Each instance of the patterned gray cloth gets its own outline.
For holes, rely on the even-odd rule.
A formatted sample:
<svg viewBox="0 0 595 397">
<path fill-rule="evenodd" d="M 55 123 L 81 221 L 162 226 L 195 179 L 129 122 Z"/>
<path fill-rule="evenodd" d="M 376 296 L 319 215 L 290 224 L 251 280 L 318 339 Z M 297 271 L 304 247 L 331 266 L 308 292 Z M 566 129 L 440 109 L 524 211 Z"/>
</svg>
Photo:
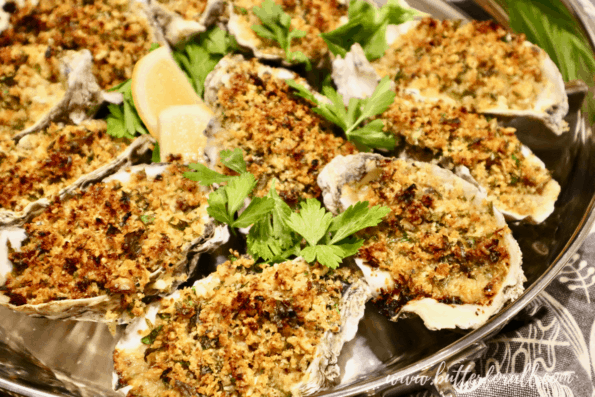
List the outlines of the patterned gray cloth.
<svg viewBox="0 0 595 397">
<path fill-rule="evenodd" d="M 499 335 L 487 342 L 488 347 L 483 356 L 466 367 L 455 365 L 448 375 L 458 396 L 467 397 L 515 396 L 530 397 L 595 397 L 594 377 L 595 372 L 595 278 L 595 227 L 581 248 L 546 289 L 508 324 Z M 410 397 L 431 397 L 431 393 L 427 391 L 415 394 Z"/>
</svg>

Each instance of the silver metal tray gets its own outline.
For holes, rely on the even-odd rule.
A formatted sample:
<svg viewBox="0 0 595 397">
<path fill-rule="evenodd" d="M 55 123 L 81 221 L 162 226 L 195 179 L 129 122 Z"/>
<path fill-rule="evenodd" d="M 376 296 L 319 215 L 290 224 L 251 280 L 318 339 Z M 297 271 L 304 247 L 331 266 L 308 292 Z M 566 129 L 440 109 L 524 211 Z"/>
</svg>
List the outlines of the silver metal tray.
<svg viewBox="0 0 595 397">
<path fill-rule="evenodd" d="M 433 376 L 438 370 L 472 358 L 485 348 L 483 341 L 499 332 L 506 323 L 546 287 L 584 241 L 595 219 L 595 140 L 579 109 L 586 94 L 586 86 L 579 83 L 567 85 L 571 112 L 566 119 L 571 127 L 569 132 L 558 137 L 536 123 L 515 121 L 522 140 L 544 161 L 563 188 L 554 213 L 544 224 L 536 226 L 516 225 L 510 226 L 523 251 L 524 261 L 523 267 L 528 279 L 525 294 L 480 328 L 472 332 L 428 331 L 418 318 L 404 319 L 392 324 L 370 307 L 360 325 L 357 337 L 345 346 L 340 359 L 342 374 L 341 385 L 322 394 L 329 396 L 394 395 L 421 388 L 419 384 L 403 382 L 417 375 Z M 113 337 L 105 325 L 100 324 L 32 318 L 0 308 L 0 394 L 31 396 L 116 396 L 111 389 L 112 351 L 121 330 Z M 416 0 L 412 5 L 439 18 L 468 18 L 446 3 L 429 0 Z M 564 0 L 565 4 L 580 22 L 595 52 L 595 33 L 577 0 Z M 477 0 L 474 5 L 479 5 L 501 23 L 507 23 L 506 15 L 490 0 Z M 448 383 L 428 384 L 436 392 L 455 394 Z"/>
</svg>

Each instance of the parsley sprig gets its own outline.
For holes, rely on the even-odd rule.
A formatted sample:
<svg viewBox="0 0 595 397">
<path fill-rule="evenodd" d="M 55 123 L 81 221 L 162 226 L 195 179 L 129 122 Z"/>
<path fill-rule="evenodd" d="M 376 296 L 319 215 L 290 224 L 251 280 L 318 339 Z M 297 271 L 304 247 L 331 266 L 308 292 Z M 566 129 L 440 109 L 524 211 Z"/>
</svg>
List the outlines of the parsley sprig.
<svg viewBox="0 0 595 397">
<path fill-rule="evenodd" d="M 276 41 L 284 52 L 286 61 L 293 64 L 301 63 L 305 63 L 307 71 L 311 69 L 311 65 L 307 56 L 300 51 L 291 51 L 290 49 L 292 40 L 301 38 L 306 36 L 307 32 L 290 28 L 291 22 L 291 17 L 283 11 L 283 8 L 272 0 L 264 0 L 260 7 L 256 6 L 252 8 L 253 13 L 260 19 L 262 25 L 253 25 L 252 28 L 256 34 L 263 38 Z"/>
<path fill-rule="evenodd" d="M 107 133 L 117 138 L 124 138 L 133 139 L 136 135 L 149 133 L 139 116 L 134 103 L 131 92 L 131 81 L 130 79 L 108 90 L 118 92 L 123 95 L 123 101 L 121 105 L 108 104 L 109 115 L 107 117 Z"/>
<path fill-rule="evenodd" d="M 395 136 L 382 131 L 384 126 L 382 120 L 374 120 L 362 126 L 360 125 L 366 120 L 380 114 L 387 110 L 394 100 L 395 94 L 391 89 L 391 84 L 389 78 L 385 77 L 379 83 L 371 97 L 363 99 L 351 98 L 346 108 L 344 104 L 343 97 L 328 85 L 323 87 L 322 92 L 331 103 L 323 103 L 317 100 L 313 94 L 304 87 L 292 79 L 286 81 L 289 86 L 297 90 L 296 94 L 316 104 L 315 112 L 343 129 L 348 140 L 355 142 L 361 150 L 368 150 L 374 148 L 395 149 Z"/>
<path fill-rule="evenodd" d="M 220 28 L 215 26 L 190 41 L 181 49 L 173 52 L 174 57 L 178 62 L 183 71 L 187 74 L 192 85 L 195 90 L 201 97 L 204 96 L 204 84 L 207 76 L 215 67 L 218 62 L 226 55 L 238 49 L 235 38 Z"/>
<path fill-rule="evenodd" d="M 240 148 L 233 151 L 221 151 L 220 160 L 223 165 L 239 174 L 235 176 L 225 175 L 212 170 L 201 164 L 190 164 L 194 172 L 185 173 L 184 176 L 205 186 L 226 183 L 209 195 L 207 211 L 213 218 L 234 228 L 240 228 L 252 226 L 247 237 L 247 251 L 257 260 L 261 258 L 265 263 L 277 263 L 293 257 L 301 256 L 309 263 L 317 262 L 332 269 L 338 268 L 344 258 L 354 255 L 363 244 L 363 240 L 355 238 L 353 234 L 365 228 L 377 225 L 391 211 L 385 207 L 368 207 L 368 202 L 358 202 L 336 217 L 326 211 L 317 199 L 309 199 L 301 203 L 299 213 L 294 211 L 278 196 L 273 183 L 267 197 L 253 197 L 252 193 L 256 183 L 254 176 L 248 172 Z M 241 214 L 237 214 L 247 198 L 251 198 L 251 202 Z"/>
<path fill-rule="evenodd" d="M 421 13 L 409 8 L 403 7 L 398 0 L 390 0 L 380 8 L 364 0 L 352 0 L 349 5 L 348 14 L 349 22 L 330 32 L 320 34 L 334 55 L 339 55 L 344 57 L 354 43 L 360 43 L 368 60 L 380 58 L 389 47 L 386 41 L 386 29 L 389 24 L 397 25 L 410 20 Z"/>
</svg>

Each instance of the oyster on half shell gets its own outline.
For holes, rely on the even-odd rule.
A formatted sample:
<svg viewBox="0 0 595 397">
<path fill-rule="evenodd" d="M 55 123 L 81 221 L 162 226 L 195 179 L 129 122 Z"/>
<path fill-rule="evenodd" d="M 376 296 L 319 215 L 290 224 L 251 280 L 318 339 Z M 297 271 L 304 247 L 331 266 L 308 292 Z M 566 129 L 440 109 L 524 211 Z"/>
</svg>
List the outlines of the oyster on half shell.
<svg viewBox="0 0 595 397">
<path fill-rule="evenodd" d="M 267 264 L 255 265 L 253 260 L 245 257 L 220 265 L 215 273 L 195 283 L 193 287 L 180 290 L 150 307 L 146 315 L 132 322 L 116 346 L 114 354 L 114 388 L 125 394 L 139 396 L 157 395 L 167 391 L 174 396 L 213 394 L 219 392 L 246 395 L 258 392 L 264 395 L 289 395 L 298 396 L 312 394 L 332 384 L 339 376 L 337 358 L 344 344 L 355 336 L 370 290 L 366 283 L 349 269 L 343 268 L 332 273 L 320 265 L 309 265 L 300 258 L 271 266 Z"/>
<path fill-rule="evenodd" d="M 0 146 L 0 180 L 3 190 L 0 200 L 0 227 L 18 226 L 47 207 L 55 196 L 63 198 L 77 189 L 101 180 L 124 167 L 139 163 L 150 156 L 155 141 L 148 135 L 139 137 L 130 143 L 113 139 L 106 134 L 106 123 L 100 120 L 86 120 L 79 125 L 61 126 L 54 124 L 43 130 L 37 131 L 21 136 L 17 143 L 11 140 Z"/>
<path fill-rule="evenodd" d="M 50 318 L 123 323 L 143 314 L 146 307 L 146 300 L 169 294 L 192 274 L 198 262 L 199 254 L 216 248 L 227 241 L 229 235 L 226 226 L 217 226 L 207 213 L 207 190 L 181 176 L 185 168 L 179 165 L 154 164 L 137 166 L 118 172 L 101 182 L 71 193 L 71 197 L 53 202 L 47 209 L 20 228 L 0 228 L 0 279 L 2 286 L 0 293 L 0 305 L 30 315 Z"/>
<path fill-rule="evenodd" d="M 485 190 L 495 207 L 511 220 L 526 220 L 532 223 L 542 223 L 554 210 L 554 205 L 560 191 L 560 187 L 542 162 L 516 137 L 514 128 L 501 127 L 495 119 L 489 119 L 480 114 L 468 112 L 465 108 L 444 103 L 443 101 L 427 102 L 416 100 L 411 96 L 399 93 L 390 107 L 380 117 L 384 124 L 386 131 L 392 133 L 402 142 L 397 148 L 400 157 L 436 163 L 454 172 L 461 177 Z"/>
<path fill-rule="evenodd" d="M 372 205 L 386 205 L 392 210 L 378 227 L 368 229 L 361 234 L 366 240 L 356 256 L 356 263 L 361 268 L 383 311 L 394 321 L 402 314 L 416 313 L 430 330 L 458 327 L 464 329 L 479 327 L 508 302 L 517 298 L 522 292 L 525 279 L 521 266 L 521 251 L 502 215 L 488 203 L 486 195 L 474 186 L 444 169 L 427 163 L 385 158 L 379 155 L 362 153 L 355 155 L 335 158 L 320 174 L 318 181 L 323 191 L 324 203 L 334 213 L 340 212 L 358 201 L 367 201 Z"/>
<path fill-rule="evenodd" d="M 297 96 L 284 80 L 294 79 L 308 88 L 305 81 L 289 70 L 267 66 L 253 60 L 246 61 L 241 55 L 224 57 L 207 77 L 205 84 L 205 102 L 214 112 L 218 125 L 210 130 L 213 145 L 205 150 L 210 163 L 217 163 L 218 150 L 241 148 L 249 170 L 259 180 L 255 192 L 258 197 L 268 194 L 273 179 L 277 180 L 275 187 L 283 199 L 292 206 L 301 198 L 320 197 L 320 191 L 316 183 L 316 178 L 322 167 L 337 155 L 355 153 L 355 147 L 349 142 L 333 134 L 332 125 L 314 112 L 311 103 Z M 324 98 L 313 92 L 320 100 Z"/>
<path fill-rule="evenodd" d="M 345 100 L 354 97 L 361 98 L 370 96 L 381 77 L 388 76 L 403 90 L 423 100 L 440 100 L 457 105 L 462 105 L 475 112 L 506 117 L 526 117 L 539 120 L 559 136 L 567 129 L 564 118 L 568 111 L 568 102 L 562 77 L 555 64 L 543 50 L 527 41 L 523 41 L 523 36 L 511 34 L 493 22 L 471 22 L 464 24 L 459 21 L 439 21 L 429 18 L 419 21 L 410 21 L 397 26 L 391 24 L 385 35 L 390 47 L 380 59 L 370 62 L 366 58 L 359 44 L 355 44 L 344 58 L 338 57 L 333 62 L 333 78 Z"/>
</svg>

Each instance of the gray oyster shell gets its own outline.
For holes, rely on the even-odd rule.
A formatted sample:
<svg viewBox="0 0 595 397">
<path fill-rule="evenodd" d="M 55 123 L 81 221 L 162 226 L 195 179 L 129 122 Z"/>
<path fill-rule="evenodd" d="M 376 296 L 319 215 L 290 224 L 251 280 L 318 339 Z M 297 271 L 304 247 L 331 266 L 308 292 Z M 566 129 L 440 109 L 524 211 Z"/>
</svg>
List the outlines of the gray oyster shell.
<svg viewBox="0 0 595 397">
<path fill-rule="evenodd" d="M 562 76 L 555 64 L 542 49 L 526 41 L 524 45 L 531 47 L 543 56 L 541 70 L 547 82 L 537 97 L 531 109 L 525 110 L 519 110 L 511 109 L 506 106 L 497 106 L 478 110 L 481 113 L 507 117 L 525 117 L 541 121 L 557 135 L 561 135 L 566 129 L 566 124 L 563 119 L 567 114 L 569 107 Z M 332 77 L 347 105 L 350 98 L 362 98 L 369 97 L 373 92 L 380 78 L 372 65 L 366 58 L 360 45 L 356 43 L 352 46 L 351 51 L 343 58 L 338 56 L 333 62 L 333 68 Z M 397 26 L 391 24 L 387 30 L 386 38 L 389 45 L 393 44 L 401 36 L 418 25 L 419 21 L 409 21 Z M 424 96 L 416 89 L 405 89 L 406 93 L 416 96 L 423 100 L 431 100 L 442 99 L 448 102 L 456 103 L 450 97 L 443 95 L 438 98 Z"/>
<path fill-rule="evenodd" d="M 91 184 L 99 181 L 116 172 L 121 168 L 139 163 L 144 158 L 152 151 L 154 144 L 154 139 L 148 135 L 144 135 L 135 139 L 128 148 L 113 160 L 88 174 L 82 176 L 69 186 L 64 187 L 58 194 L 59 198 L 64 198 L 78 188 L 83 188 Z M 50 203 L 50 198 L 46 197 L 30 203 L 23 210 L 18 212 L 0 209 L 0 228 L 7 227 L 13 227 L 21 225 L 29 219 L 43 211 Z M 35 132 L 31 130 L 30 134 Z"/>
<path fill-rule="evenodd" d="M 435 299 L 427 298 L 412 300 L 405 304 L 400 311 L 391 320 L 396 321 L 400 315 L 409 313 L 418 315 L 430 330 L 457 328 L 466 329 L 475 329 L 483 324 L 507 303 L 519 297 L 523 291 L 523 282 L 526 280 L 521 266 L 522 254 L 516 241 L 509 232 L 504 238 L 510 255 L 510 268 L 501 288 L 495 295 L 490 305 L 461 304 L 453 305 L 439 302 Z M 373 179 L 379 174 L 378 161 L 383 160 L 382 155 L 361 153 L 354 155 L 337 157 L 324 167 L 318 178 L 318 183 L 322 190 L 325 207 L 337 214 L 361 199 L 355 194 L 348 194 L 344 188 L 347 184 L 364 183 Z M 443 186 L 462 186 L 466 199 L 480 206 L 487 197 L 472 184 L 458 177 L 451 172 L 436 165 L 419 162 L 413 162 L 422 172 L 437 176 L 443 181 Z M 391 276 L 388 272 L 368 266 L 363 258 L 356 258 L 355 262 L 359 266 L 372 290 L 376 294 L 394 283 Z M 506 228 L 506 223 L 501 213 L 493 210 L 499 225 Z"/>
<path fill-rule="evenodd" d="M 339 331 L 335 334 L 329 330 L 322 336 L 320 344 L 315 348 L 314 359 L 307 369 L 301 381 L 292 387 L 292 396 L 304 396 L 313 394 L 330 385 L 339 378 L 340 370 L 337 359 L 344 344 L 354 338 L 357 332 L 359 322 L 364 315 L 365 303 L 371 298 L 371 290 L 365 281 L 360 279 L 353 283 L 344 291 L 339 309 L 341 314 Z M 115 350 L 144 352 L 149 347 L 141 343 L 140 335 L 149 329 L 146 319 L 155 324 L 156 316 L 160 309 L 160 303 L 156 302 L 150 305 L 145 316 L 134 320 L 128 325 L 123 335 L 116 345 Z M 207 277 L 194 283 L 194 287 L 199 297 L 220 284 L 221 280 L 216 275 L 212 274 Z M 112 380 L 113 389 L 125 396 L 132 387 L 128 386 L 118 389 L 118 375 L 114 370 Z M 175 299 L 179 298 L 179 290 L 165 298 Z M 301 260 L 300 257 L 293 261 Z"/>
<path fill-rule="evenodd" d="M 149 14 L 162 31 L 165 38 L 170 45 L 175 46 L 195 35 L 206 31 L 208 27 L 216 23 L 221 16 L 225 12 L 226 4 L 226 0 L 209 0 L 204 11 L 197 20 L 188 20 L 177 13 L 170 10 L 157 0 L 148 0 L 147 10 Z"/>
<path fill-rule="evenodd" d="M 120 303 L 120 294 L 98 296 L 92 298 L 63 300 L 34 305 L 28 304 L 17 306 L 10 304 L 8 297 L 0 291 L 0 305 L 22 313 L 36 317 L 43 317 L 51 319 L 63 319 L 111 323 L 116 322 L 120 324 L 131 322 L 132 318 L 125 314 L 117 319 L 106 318 L 106 313 L 119 307 Z M 193 273 L 197 266 L 200 254 L 213 250 L 226 242 L 230 238 L 227 226 L 223 225 L 217 226 L 212 218 L 207 218 L 205 226 L 205 232 L 202 236 L 185 245 L 183 249 L 184 258 L 176 264 L 172 276 L 164 279 L 164 271 L 160 269 L 150 274 L 150 282 L 144 291 L 146 296 L 159 296 L 169 294 L 187 279 L 188 275 Z M 5 284 L 7 275 L 12 271 L 12 265 L 8 259 L 8 250 L 7 241 L 10 241 L 12 248 L 18 250 L 26 237 L 25 229 L 14 227 L 0 229 L 0 286 Z M 132 173 L 145 171 L 150 179 L 162 173 L 167 168 L 168 164 L 156 164 L 146 165 L 142 164 L 119 172 L 102 181 L 106 182 L 113 180 L 119 180 L 125 185 Z"/>
</svg>

